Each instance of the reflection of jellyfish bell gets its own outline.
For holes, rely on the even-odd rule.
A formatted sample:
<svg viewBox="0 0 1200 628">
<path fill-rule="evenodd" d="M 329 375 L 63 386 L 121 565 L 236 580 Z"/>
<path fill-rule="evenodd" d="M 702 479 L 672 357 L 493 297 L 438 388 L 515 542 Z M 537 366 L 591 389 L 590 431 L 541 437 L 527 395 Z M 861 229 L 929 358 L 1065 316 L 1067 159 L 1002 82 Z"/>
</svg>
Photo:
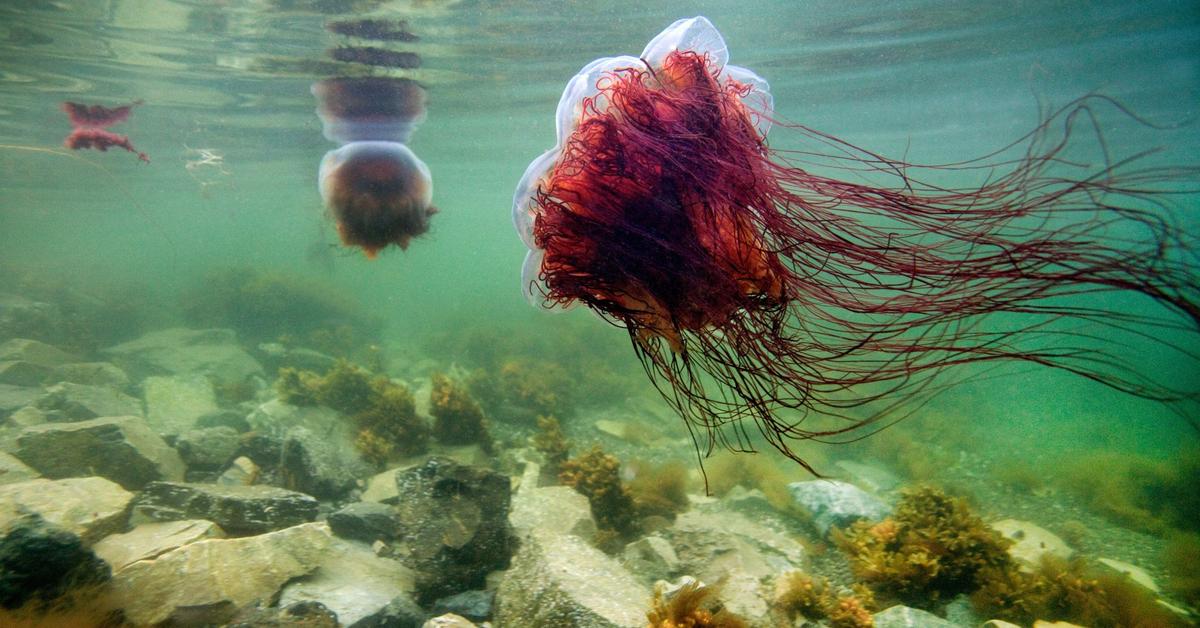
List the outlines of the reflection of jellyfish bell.
<svg viewBox="0 0 1200 628">
<path fill-rule="evenodd" d="M 650 42 L 640 56 L 596 59 L 569 81 L 557 108 L 557 145 L 530 164 L 514 195 L 513 220 L 528 249 L 522 280 L 530 300 L 549 309 L 581 303 L 628 331 L 636 353 L 659 390 L 706 443 L 750 450 L 745 423 L 754 422 L 773 447 L 804 464 L 788 444 L 795 440 L 855 438 L 863 427 L 902 418 L 940 388 L 934 377 L 949 367 L 1006 361 L 1058 368 L 1144 398 L 1173 401 L 1197 398 L 1194 390 L 1180 390 L 1137 371 L 1112 339 L 1155 343 L 1162 356 L 1195 366 L 1197 355 L 1154 332 L 1156 327 L 1194 334 L 1200 326 L 1200 281 L 1188 261 L 1195 237 L 1179 230 L 1168 211 L 1167 195 L 1195 168 L 1130 167 L 1131 159 L 1092 169 L 1065 157 L 1073 127 L 1109 99 L 1088 96 L 1051 115 L 1029 134 L 1018 158 L 960 162 L 949 169 L 985 173 L 981 187 L 951 188 L 917 178 L 933 169 L 886 158 L 800 125 L 782 126 L 816 147 L 775 153 L 765 141 L 774 114 L 767 83 L 749 70 L 729 65 L 725 41 L 708 20 L 699 17 L 676 22 Z M 1156 315 L 1120 310 L 1100 293 L 1140 293 L 1164 306 Z M 855 174 L 852 182 L 817 171 Z"/>
<path fill-rule="evenodd" d="M 381 77 L 325 79 L 314 84 L 311 89 L 318 102 L 317 112 L 323 123 L 325 138 L 343 144 L 339 149 L 328 152 L 322 161 L 319 174 L 320 192 L 335 221 L 343 243 L 361 247 L 371 258 L 391 243 L 406 249 L 410 239 L 428 231 L 429 217 L 437 211 L 431 205 L 432 181 L 429 169 L 405 144 L 425 115 L 425 91 L 412 80 Z"/>
</svg>

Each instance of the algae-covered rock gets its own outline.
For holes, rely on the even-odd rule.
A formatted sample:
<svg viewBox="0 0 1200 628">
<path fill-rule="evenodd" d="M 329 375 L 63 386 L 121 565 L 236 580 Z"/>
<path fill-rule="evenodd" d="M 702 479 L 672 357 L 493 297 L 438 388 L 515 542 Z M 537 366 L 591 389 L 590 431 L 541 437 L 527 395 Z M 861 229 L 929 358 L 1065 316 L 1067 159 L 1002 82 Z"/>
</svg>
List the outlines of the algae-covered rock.
<svg viewBox="0 0 1200 628">
<path fill-rule="evenodd" d="M 159 480 L 176 481 L 183 479 L 184 465 L 177 452 L 165 443 L 139 416 L 116 416 L 69 423 L 50 423 L 26 428 L 20 433 L 16 455 L 27 464 L 51 479 L 97 475 L 111 480 L 130 490 L 137 490 L 150 482 Z"/>
<path fill-rule="evenodd" d="M 151 559 L 189 543 L 210 538 L 224 538 L 224 532 L 214 522 L 203 520 L 183 520 L 179 521 L 146 523 L 137 526 L 128 532 L 109 535 L 97 543 L 93 548 L 97 555 L 118 571 L 128 565 L 138 561 Z"/>
<path fill-rule="evenodd" d="M 318 512 L 318 501 L 311 496 L 279 488 L 259 485 L 244 486 L 195 483 L 155 482 L 145 487 L 133 503 L 133 518 L 135 523 L 189 519 L 206 519 L 214 522 L 231 535 L 253 535 L 280 529 L 315 520 Z"/>
<path fill-rule="evenodd" d="M 328 529 L 323 523 L 309 523 L 251 537 L 232 539 L 207 539 L 187 544 L 152 559 L 135 562 L 116 573 L 112 581 L 113 599 L 124 611 L 129 621 L 136 625 L 155 625 L 177 618 L 185 618 L 189 625 L 224 624 L 233 616 L 236 610 L 253 602 L 272 600 L 286 582 L 317 570 L 325 556 L 331 539 Z"/>
<path fill-rule="evenodd" d="M 118 390 L 105 386 L 93 386 L 68 382 L 62 382 L 46 389 L 44 394 L 37 399 L 36 404 L 38 408 L 48 412 L 57 412 L 68 420 L 81 421 L 100 417 L 121 416 L 142 416 L 143 410 L 141 401 Z"/>
<path fill-rule="evenodd" d="M 13 609 L 32 603 L 51 603 L 73 588 L 99 584 L 109 579 L 111 572 L 109 566 L 88 549 L 77 535 L 47 522 L 38 515 L 23 515 L 0 525 L 0 608 Z"/>
<path fill-rule="evenodd" d="M 22 361 L 41 366 L 52 367 L 75 361 L 77 358 L 58 348 L 37 340 L 18 338 L 13 338 L 0 344 L 0 361 Z"/>
<path fill-rule="evenodd" d="M 141 383 L 142 392 L 146 407 L 146 416 L 148 421 L 159 433 L 173 435 L 179 434 L 192 428 L 199 417 L 218 411 L 215 393 L 211 382 L 206 376 L 195 374 L 186 375 L 160 376 L 146 377 Z"/>
<path fill-rule="evenodd" d="M 0 451 L 0 484 L 9 484 L 26 481 L 38 478 L 40 475 L 37 471 L 26 465 L 10 454 Z"/>
<path fill-rule="evenodd" d="M 196 373 L 210 376 L 219 382 L 236 383 L 263 372 L 260 364 L 237 344 L 235 332 L 228 329 L 199 329 L 173 328 L 146 333 L 137 339 L 102 350 L 115 363 L 130 373 L 140 376 Z"/>
</svg>

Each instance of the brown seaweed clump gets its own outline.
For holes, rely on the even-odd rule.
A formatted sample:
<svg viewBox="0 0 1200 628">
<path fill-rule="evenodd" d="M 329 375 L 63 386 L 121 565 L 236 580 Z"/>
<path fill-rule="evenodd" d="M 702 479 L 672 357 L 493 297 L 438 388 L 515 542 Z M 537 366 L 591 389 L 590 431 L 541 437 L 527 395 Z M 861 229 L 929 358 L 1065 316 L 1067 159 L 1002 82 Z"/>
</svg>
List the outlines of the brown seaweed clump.
<svg viewBox="0 0 1200 628">
<path fill-rule="evenodd" d="M 817 579 L 800 571 L 787 571 L 776 580 L 773 610 L 786 616 L 786 625 L 792 625 L 798 617 L 813 620 L 826 620 L 830 628 L 872 628 L 874 624 L 872 612 L 875 597 L 865 585 L 855 585 L 849 594 L 839 595 L 825 578 Z"/>
<path fill-rule="evenodd" d="M 434 418 L 433 434 L 440 443 L 452 445 L 480 444 L 485 452 L 491 452 L 493 448 L 492 440 L 487 428 L 487 419 L 480 404 L 472 398 L 466 387 L 445 375 L 436 372 L 432 377 L 432 389 L 430 395 L 430 411 Z"/>
<path fill-rule="evenodd" d="M 669 461 L 660 465 L 636 464 L 637 474 L 629 482 L 628 487 L 640 518 L 661 517 L 669 521 L 689 508 L 688 487 L 688 466 L 678 461 Z"/>
<path fill-rule="evenodd" d="M 655 587 L 651 607 L 647 614 L 648 628 L 745 628 L 749 625 L 740 617 L 722 608 L 714 608 L 714 589 L 690 578 L 685 578 L 681 586 L 668 593 L 666 583 L 661 581 Z"/>
<path fill-rule="evenodd" d="M 562 483 L 572 487 L 588 498 L 598 528 L 597 545 L 602 549 L 615 551 L 626 541 L 635 537 L 640 531 L 640 524 L 635 504 L 629 490 L 620 479 L 620 462 L 615 456 L 605 453 L 599 445 L 595 445 L 591 450 L 563 463 L 559 478 Z"/>
<path fill-rule="evenodd" d="M 562 431 L 560 422 L 552 415 L 542 415 L 537 418 L 538 431 L 530 438 L 532 446 L 544 456 L 548 469 L 557 477 L 562 470 L 563 465 L 569 458 L 570 444 Z"/>
<path fill-rule="evenodd" d="M 849 556 L 853 572 L 878 593 L 895 598 L 910 606 L 928 607 L 959 594 L 972 592 L 979 588 L 984 570 L 1005 571 L 1012 568 L 1012 560 L 1007 551 L 1010 542 L 973 513 L 964 500 L 948 496 L 939 489 L 926 486 L 904 490 L 892 516 L 877 523 L 860 521 L 843 531 L 835 532 L 834 540 Z"/>
<path fill-rule="evenodd" d="M 408 388 L 381 375 L 374 376 L 368 371 L 345 360 L 340 360 L 324 375 L 292 368 L 281 368 L 276 383 L 276 389 L 283 402 L 302 406 L 323 405 L 351 418 L 358 430 L 355 444 L 366 460 L 376 464 L 384 464 L 397 457 L 422 453 L 427 449 L 429 429 L 416 413 L 414 400 Z"/>
<path fill-rule="evenodd" d="M 418 36 L 409 31 L 408 24 L 406 20 L 372 19 L 331 20 L 325 24 L 325 28 L 333 33 L 350 37 L 383 41 L 415 42 L 419 40 Z"/>
</svg>

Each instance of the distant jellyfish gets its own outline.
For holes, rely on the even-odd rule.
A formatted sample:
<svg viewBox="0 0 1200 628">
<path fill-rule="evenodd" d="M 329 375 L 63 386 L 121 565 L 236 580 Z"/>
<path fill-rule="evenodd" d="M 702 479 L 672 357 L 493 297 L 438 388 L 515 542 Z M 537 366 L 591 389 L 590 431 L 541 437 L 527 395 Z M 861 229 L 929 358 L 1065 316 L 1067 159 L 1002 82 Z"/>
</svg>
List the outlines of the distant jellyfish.
<svg viewBox="0 0 1200 628">
<path fill-rule="evenodd" d="M 530 163 L 515 193 L 512 220 L 529 250 L 521 277 L 529 301 L 549 309 L 581 304 L 626 330 L 649 378 L 690 427 L 703 454 L 720 444 L 736 450 L 754 449 L 747 430 L 753 426 L 774 448 L 807 466 L 791 446 L 796 440 L 850 440 L 885 426 L 949 384 L 939 376 L 954 367 L 1011 362 L 1061 369 L 1134 395 L 1164 401 L 1196 400 L 1196 390 L 1179 390 L 1136 368 L 1110 334 L 1152 343 L 1161 355 L 1195 366 L 1200 356 L 1157 333 L 1167 328 L 1193 336 L 1200 330 L 1200 297 L 1195 234 L 1186 233 L 1170 216 L 1171 196 L 1197 175 L 1196 167 L 1157 167 L 1126 158 L 1089 168 L 1066 156 L 1073 128 L 1105 103 L 1124 109 L 1103 96 L 1087 96 L 1052 114 L 1012 149 L 1022 152 L 1010 161 L 995 156 L 939 168 L 989 174 L 978 187 L 953 188 L 918 178 L 938 168 L 887 158 L 809 128 L 775 121 L 769 84 L 750 70 L 728 64 L 726 43 L 707 18 L 679 20 L 653 39 L 639 57 L 601 58 L 587 65 L 569 81 L 557 107 L 557 145 Z M 1162 306 L 1158 312 L 1125 311 L 1106 298 L 1113 293 L 1141 294 Z M 777 152 L 765 140 L 773 123 L 815 147 Z"/>
<path fill-rule="evenodd" d="M 342 146 L 325 154 L 319 170 L 319 191 L 336 224 L 339 235 L 344 245 L 360 247 L 371 259 L 390 244 L 406 249 L 411 239 L 428 231 L 430 218 L 437 210 L 432 205 L 432 178 L 428 167 L 406 144 L 415 129 L 425 118 L 425 91 L 415 82 L 404 78 L 367 77 L 326 79 L 313 84 L 311 91 L 318 102 L 317 112 L 323 123 L 324 137 Z"/>
</svg>

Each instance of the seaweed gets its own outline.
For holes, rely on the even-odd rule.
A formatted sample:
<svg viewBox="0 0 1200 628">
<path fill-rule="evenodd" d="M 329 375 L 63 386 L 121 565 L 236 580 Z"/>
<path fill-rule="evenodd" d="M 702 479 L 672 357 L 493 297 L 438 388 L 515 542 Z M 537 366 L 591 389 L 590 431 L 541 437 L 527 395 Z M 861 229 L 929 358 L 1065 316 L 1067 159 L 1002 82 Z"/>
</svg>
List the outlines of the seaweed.
<svg viewBox="0 0 1200 628">
<path fill-rule="evenodd" d="M 774 597 L 772 603 L 773 609 L 786 617 L 789 626 L 799 617 L 814 620 L 826 619 L 830 628 L 870 628 L 874 625 L 871 611 L 874 607 L 874 596 L 868 588 L 862 585 L 856 585 L 847 593 L 837 594 L 826 578 L 817 579 L 801 571 L 794 570 L 783 573 L 776 581 Z"/>
<path fill-rule="evenodd" d="M 842 531 L 834 531 L 834 540 L 849 556 L 853 573 L 879 593 L 893 597 L 911 606 L 928 607 L 959 594 L 972 592 L 980 587 L 980 575 L 985 569 L 1010 570 L 1013 562 L 1007 551 L 1010 542 L 973 513 L 962 499 L 948 496 L 939 489 L 924 486 L 904 490 L 892 516 L 877 523 L 861 521 Z"/>
<path fill-rule="evenodd" d="M 430 411 L 434 418 L 433 435 L 441 443 L 451 445 L 480 444 L 483 450 L 489 453 L 493 452 L 493 443 L 487 428 L 488 421 L 480 405 L 469 393 L 466 387 L 441 373 L 434 373 L 432 377 L 432 386 L 430 396 Z"/>
<path fill-rule="evenodd" d="M 620 478 L 620 462 L 615 456 L 605 453 L 599 445 L 595 445 L 592 449 L 563 463 L 559 478 L 562 483 L 572 487 L 588 498 L 598 528 L 597 545 L 605 550 L 614 551 L 640 533 L 640 523 L 632 496 Z"/>
<path fill-rule="evenodd" d="M 634 465 L 639 471 L 627 485 L 639 517 L 643 519 L 650 517 L 661 517 L 673 521 L 676 515 L 686 510 L 689 506 L 688 489 L 688 466 L 676 461 L 669 461 L 659 465 L 653 465 L 642 463 Z"/>
<path fill-rule="evenodd" d="M 667 592 L 668 583 L 661 581 L 655 586 L 650 610 L 646 613 L 650 628 L 745 628 L 749 625 L 738 616 L 722 608 L 714 608 L 714 588 L 704 585 L 694 579 L 685 577 L 683 583 L 671 592 Z"/>
<path fill-rule="evenodd" d="M 537 418 L 538 431 L 530 438 L 532 446 L 543 455 L 548 469 L 555 477 L 561 473 L 563 464 L 569 459 L 570 444 L 563 433 L 559 421 L 553 415 L 542 415 Z"/>
</svg>

